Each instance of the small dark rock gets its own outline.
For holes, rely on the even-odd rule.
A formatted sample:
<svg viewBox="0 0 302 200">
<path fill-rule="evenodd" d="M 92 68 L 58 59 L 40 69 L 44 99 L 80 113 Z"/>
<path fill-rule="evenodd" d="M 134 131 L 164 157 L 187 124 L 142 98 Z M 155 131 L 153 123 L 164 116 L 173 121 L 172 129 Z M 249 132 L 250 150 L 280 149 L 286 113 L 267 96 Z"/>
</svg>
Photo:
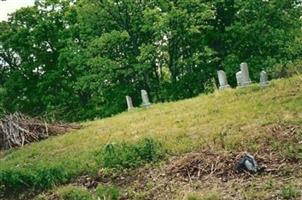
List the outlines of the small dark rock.
<svg viewBox="0 0 302 200">
<path fill-rule="evenodd" d="M 251 173 L 257 173 L 260 168 L 259 168 L 255 159 L 251 154 L 246 153 L 236 166 L 236 169 L 238 172 L 247 171 Z"/>
</svg>

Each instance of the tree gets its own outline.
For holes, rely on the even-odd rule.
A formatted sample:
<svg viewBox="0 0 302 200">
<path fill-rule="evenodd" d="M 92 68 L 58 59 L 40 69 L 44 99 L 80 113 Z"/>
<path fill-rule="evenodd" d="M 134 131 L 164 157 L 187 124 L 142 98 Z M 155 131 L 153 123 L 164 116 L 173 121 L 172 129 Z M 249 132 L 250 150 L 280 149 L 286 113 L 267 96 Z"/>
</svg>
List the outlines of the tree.
<svg viewBox="0 0 302 200">
<path fill-rule="evenodd" d="M 67 68 L 61 67 L 58 62 L 60 51 L 66 44 L 65 36 L 69 34 L 66 28 L 68 25 L 64 19 L 65 10 L 68 5 L 65 1 L 57 1 L 57 5 L 54 1 L 38 1 L 34 7 L 20 9 L 13 15 L 9 22 L 2 23 L 9 28 L 6 28 L 5 34 L 1 34 L 1 43 L 3 54 L 11 56 L 1 56 L 5 63 L 9 68 L 9 75 L 4 85 L 7 90 L 7 95 L 4 101 L 6 108 L 10 111 L 19 110 L 32 115 L 40 114 L 47 111 L 51 107 L 59 105 L 66 104 L 66 100 L 70 95 L 71 89 L 67 83 L 70 78 L 70 74 Z"/>
<path fill-rule="evenodd" d="M 171 1 L 159 0 L 144 1 L 140 0 L 38 0 L 33 7 L 20 9 L 13 14 L 9 21 L 0 23 L 0 83 L 3 88 L 1 97 L 5 109 L 9 111 L 19 111 L 32 115 L 43 115 L 70 121 L 82 120 L 98 117 L 106 117 L 126 110 L 125 95 L 131 95 L 136 106 L 140 104 L 140 89 L 147 89 L 153 102 L 169 101 L 192 97 L 208 90 L 208 83 L 212 83 L 218 69 L 223 69 L 227 72 L 230 83 L 235 86 L 235 75 L 241 62 L 248 62 L 253 80 L 258 79 L 259 72 L 264 69 L 270 72 L 286 71 L 291 61 L 298 64 L 302 54 L 301 41 L 301 6 L 298 0 L 257 0 L 253 1 L 235 0 L 175 0 Z"/>
<path fill-rule="evenodd" d="M 219 30 L 215 37 L 220 39 L 214 41 L 213 48 L 220 52 L 220 56 L 221 64 L 229 74 L 234 74 L 238 71 L 240 62 L 246 62 L 250 64 L 251 75 L 254 80 L 258 80 L 259 72 L 263 69 L 270 71 L 274 70 L 274 66 L 278 63 L 286 63 L 292 60 L 298 59 L 301 55 L 301 50 L 295 49 L 294 51 L 290 50 L 297 45 L 297 37 L 301 39 L 301 5 L 298 0 L 265 1 L 261 0 L 251 1 L 241 1 L 226 0 L 222 1 L 218 1 L 217 6 L 216 29 Z M 232 84 L 236 83 L 233 75 Z"/>
</svg>

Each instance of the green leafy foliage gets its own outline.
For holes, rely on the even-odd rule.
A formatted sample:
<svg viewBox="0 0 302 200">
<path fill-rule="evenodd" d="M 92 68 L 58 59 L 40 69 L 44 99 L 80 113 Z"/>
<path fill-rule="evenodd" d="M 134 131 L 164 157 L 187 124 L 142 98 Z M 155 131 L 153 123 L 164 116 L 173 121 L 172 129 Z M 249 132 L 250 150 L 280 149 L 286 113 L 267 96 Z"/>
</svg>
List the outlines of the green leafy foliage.
<svg viewBox="0 0 302 200">
<path fill-rule="evenodd" d="M 45 167 L 40 166 L 40 168 L 34 172 L 28 169 L 9 169 L 0 171 L 0 185 L 4 187 L 3 192 L 15 192 L 24 190 L 30 188 L 36 190 L 42 190 L 50 188 L 54 186 L 58 183 L 65 182 L 70 177 L 65 173 L 63 168 L 53 167 L 49 167 L 45 166 Z"/>
<path fill-rule="evenodd" d="M 119 169 L 126 168 L 134 168 L 142 165 L 146 163 L 154 162 L 158 161 L 164 157 L 165 151 L 159 143 L 152 139 L 144 139 L 135 143 L 107 144 L 101 151 L 98 155 L 102 167 L 107 168 L 115 168 Z"/>
<path fill-rule="evenodd" d="M 192 97 L 204 92 L 212 91 L 211 84 L 213 78 L 217 79 L 216 71 L 221 68 L 226 71 L 231 85 L 236 86 L 235 74 L 239 69 L 239 64 L 244 61 L 249 64 L 252 81 L 258 81 L 260 71 L 265 68 L 272 79 L 291 75 L 301 71 L 296 64 L 291 65 L 291 62 L 300 63 L 302 53 L 301 12 L 301 3 L 297 0 L 272 0 L 268 1 L 222 0 L 207 1 L 201 0 L 162 1 L 146 1 L 122 0 L 117 3 L 112 0 L 85 0 L 69 1 L 37 0 L 34 6 L 17 10 L 8 21 L 0 23 L 0 84 L 6 91 L 1 99 L 4 109 L 11 112 L 20 111 L 30 115 L 43 115 L 51 118 L 70 121 L 77 121 L 101 117 L 107 117 L 126 110 L 125 95 L 132 95 L 135 106 L 140 104 L 139 90 L 147 89 L 153 102 L 172 101 Z"/>
<path fill-rule="evenodd" d="M 2 116 L 5 112 L 4 106 L 3 105 L 3 101 L 5 97 L 6 93 L 5 89 L 0 87 L 0 116 Z"/>
</svg>

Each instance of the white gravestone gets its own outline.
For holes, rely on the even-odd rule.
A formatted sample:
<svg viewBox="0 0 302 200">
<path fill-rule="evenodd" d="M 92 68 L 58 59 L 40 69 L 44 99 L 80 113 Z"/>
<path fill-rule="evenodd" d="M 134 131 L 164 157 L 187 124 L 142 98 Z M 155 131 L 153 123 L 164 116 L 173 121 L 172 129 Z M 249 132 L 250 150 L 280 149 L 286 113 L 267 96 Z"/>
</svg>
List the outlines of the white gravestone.
<svg viewBox="0 0 302 200">
<path fill-rule="evenodd" d="M 262 86 L 263 87 L 268 85 L 268 77 L 266 72 L 265 71 L 261 71 L 260 76 L 260 86 Z"/>
<path fill-rule="evenodd" d="M 247 63 L 241 63 L 240 66 L 241 71 L 242 75 L 242 86 L 246 86 L 251 84 L 251 80 L 249 74 L 248 66 Z"/>
<path fill-rule="evenodd" d="M 228 88 L 230 88 L 230 86 L 229 86 L 225 72 L 223 70 L 220 70 L 216 73 L 218 73 L 219 85 L 220 85 L 219 89 L 222 90 Z"/>
<path fill-rule="evenodd" d="M 149 100 L 148 94 L 146 90 L 141 90 L 142 104 L 142 106 L 146 107 L 151 105 L 150 101 Z"/>
<path fill-rule="evenodd" d="M 126 96 L 126 98 L 128 110 L 130 110 L 134 108 L 133 106 L 132 99 L 130 96 Z"/>
<path fill-rule="evenodd" d="M 237 87 L 242 87 L 242 72 L 240 71 L 236 73 Z"/>
</svg>

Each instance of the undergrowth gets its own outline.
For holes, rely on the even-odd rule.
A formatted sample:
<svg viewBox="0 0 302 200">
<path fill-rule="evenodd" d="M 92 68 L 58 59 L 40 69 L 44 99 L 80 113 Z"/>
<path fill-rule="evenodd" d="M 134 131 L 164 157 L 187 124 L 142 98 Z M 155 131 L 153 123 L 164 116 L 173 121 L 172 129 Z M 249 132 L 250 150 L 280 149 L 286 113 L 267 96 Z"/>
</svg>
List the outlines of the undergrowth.
<svg viewBox="0 0 302 200">
<path fill-rule="evenodd" d="M 95 153 L 95 158 L 99 164 L 99 167 L 106 168 L 110 168 L 118 169 L 138 167 L 147 163 L 156 162 L 163 158 L 166 152 L 160 143 L 151 138 L 146 138 L 134 143 L 130 143 L 108 144 L 101 150 Z M 46 166 L 39 166 L 38 169 L 33 171 L 31 168 L 24 168 L 20 169 L 16 168 L 1 170 L 0 173 L 0 182 L 2 193 L 7 194 L 13 192 L 19 192 L 23 190 L 30 189 L 37 191 L 48 189 L 56 185 L 70 181 L 73 176 L 76 176 L 66 172 L 63 167 L 54 167 L 44 165 Z M 103 190 L 99 189 L 99 191 L 105 192 L 104 187 Z"/>
<path fill-rule="evenodd" d="M 125 143 L 115 144 L 111 143 L 106 145 L 97 155 L 98 159 L 100 163 L 103 168 L 114 168 L 119 169 L 128 168 L 132 168 L 140 166 L 146 163 L 154 162 L 158 161 L 164 157 L 165 151 L 161 144 L 155 141 L 154 139 L 147 138 L 135 143 Z"/>
<path fill-rule="evenodd" d="M 0 183 L 2 187 L 2 193 L 8 192 L 12 192 L 12 193 L 28 189 L 37 190 L 44 190 L 52 187 L 57 184 L 66 182 L 70 177 L 65 171 L 64 168 L 48 166 L 44 166 L 43 168 L 40 168 L 33 172 L 32 170 L 28 169 L 8 169 L 0 171 Z"/>
</svg>

